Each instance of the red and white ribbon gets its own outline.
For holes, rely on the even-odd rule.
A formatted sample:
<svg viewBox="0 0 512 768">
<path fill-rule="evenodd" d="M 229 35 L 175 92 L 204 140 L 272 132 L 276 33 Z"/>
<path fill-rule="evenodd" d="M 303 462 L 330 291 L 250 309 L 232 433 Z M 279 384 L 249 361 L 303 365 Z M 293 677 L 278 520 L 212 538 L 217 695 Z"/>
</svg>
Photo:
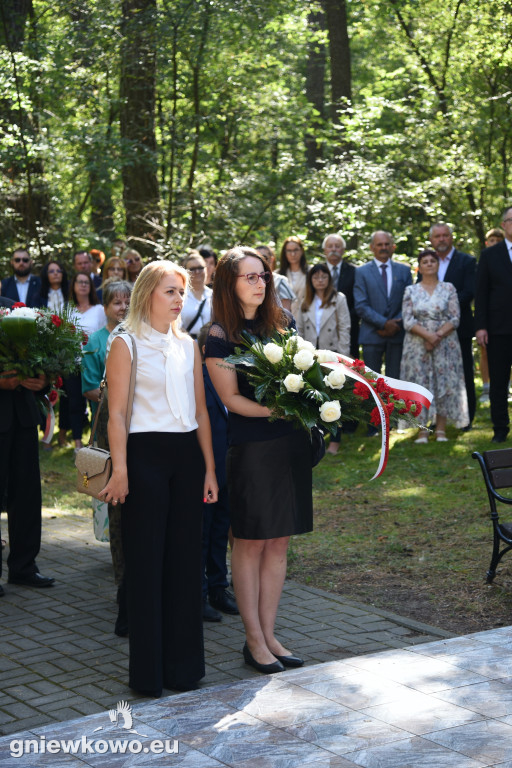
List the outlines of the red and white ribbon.
<svg viewBox="0 0 512 768">
<path fill-rule="evenodd" d="M 53 436 L 55 424 L 55 415 L 52 403 L 49 400 L 46 396 L 46 406 L 48 410 L 47 412 L 45 428 L 44 434 L 41 441 L 46 444 L 50 444 Z"/>
<path fill-rule="evenodd" d="M 350 367 L 354 361 L 353 359 L 339 354 L 339 362 L 321 363 L 322 367 L 337 369 L 341 367 L 345 375 L 364 384 L 373 398 L 379 411 L 382 429 L 381 434 L 381 451 L 377 470 L 371 479 L 372 480 L 380 476 L 386 468 L 389 451 L 389 414 L 381 398 L 368 380 L 356 370 Z M 434 395 L 427 389 L 421 385 L 388 377 L 382 376 L 366 366 L 365 370 L 374 374 L 376 378 L 382 378 L 388 386 L 392 388 L 397 398 L 413 400 L 421 404 L 425 409 L 429 408 Z"/>
</svg>

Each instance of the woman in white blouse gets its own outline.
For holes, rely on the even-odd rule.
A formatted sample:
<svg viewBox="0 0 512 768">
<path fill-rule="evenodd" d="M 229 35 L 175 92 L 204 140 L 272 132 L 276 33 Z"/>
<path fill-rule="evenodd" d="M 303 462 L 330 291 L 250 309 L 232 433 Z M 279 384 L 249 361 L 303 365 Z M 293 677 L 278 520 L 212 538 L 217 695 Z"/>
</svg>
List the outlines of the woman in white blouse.
<svg viewBox="0 0 512 768">
<path fill-rule="evenodd" d="M 296 298 L 291 302 L 291 311 L 295 318 L 305 297 L 306 282 L 306 278 L 308 267 L 303 244 L 300 238 L 293 236 L 286 238 L 281 248 L 279 274 L 286 276 L 291 286 Z"/>
<path fill-rule="evenodd" d="M 128 317 L 116 333 L 107 360 L 107 376 L 109 391 L 109 420 L 108 431 L 113 467 L 111 479 L 102 493 L 108 502 L 125 504 L 122 519 L 130 646 L 129 686 L 139 693 L 159 698 L 163 689 L 188 690 L 195 688 L 205 673 L 202 626 L 201 539 L 203 500 L 216 503 L 218 490 L 215 476 L 210 426 L 205 400 L 200 354 L 192 339 L 180 330 L 180 318 L 188 281 L 186 270 L 170 262 L 158 261 L 149 264 L 141 271 L 133 290 Z M 137 363 L 133 408 L 127 436 L 125 423 L 132 356 L 132 339 L 136 343 Z"/>
<path fill-rule="evenodd" d="M 317 349 L 328 349 L 344 355 L 349 355 L 350 349 L 350 338 L 351 320 L 347 300 L 344 294 L 336 291 L 329 268 L 325 263 L 321 262 L 313 266 L 309 271 L 307 276 L 305 297 L 301 308 L 296 317 L 297 330 L 300 336 L 314 344 Z M 327 451 L 334 455 L 338 452 L 341 432 L 339 431 L 331 440 Z"/>
<path fill-rule="evenodd" d="M 60 312 L 67 301 L 69 288 L 67 275 L 63 266 L 57 261 L 52 260 L 43 266 L 41 273 L 41 288 L 40 292 L 41 300 L 41 305 L 49 308 L 55 313 Z"/>
<path fill-rule="evenodd" d="M 181 316 L 182 327 L 196 340 L 200 329 L 211 320 L 211 309 L 212 289 L 206 285 L 207 270 L 205 261 L 199 252 L 194 250 L 183 260 L 183 266 L 188 272 L 190 276 L 190 287 L 185 299 Z"/>
</svg>

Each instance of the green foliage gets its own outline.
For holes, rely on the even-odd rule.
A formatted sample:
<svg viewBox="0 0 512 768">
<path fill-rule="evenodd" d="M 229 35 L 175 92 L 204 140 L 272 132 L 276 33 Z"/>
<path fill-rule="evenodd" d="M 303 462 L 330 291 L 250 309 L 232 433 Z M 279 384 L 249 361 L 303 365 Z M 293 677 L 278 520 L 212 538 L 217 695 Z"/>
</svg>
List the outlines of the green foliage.
<svg viewBox="0 0 512 768">
<path fill-rule="evenodd" d="M 353 258 L 359 259 L 374 228 L 390 229 L 398 239 L 400 252 L 410 257 L 425 243 L 432 220 L 444 219 L 455 225 L 458 245 L 476 253 L 487 228 L 498 224 L 501 209 L 510 199 L 512 29 L 508 0 L 377 0 L 348 3 L 354 101 L 345 111 L 342 128 L 320 118 L 306 97 L 306 66 L 310 39 L 325 41 L 325 34 L 308 28 L 308 12 L 315 6 L 302 0 L 159 0 L 156 46 L 157 86 L 155 113 L 161 222 L 154 225 L 156 236 L 152 246 L 156 255 L 180 256 L 190 244 L 209 241 L 219 250 L 237 243 L 278 242 L 292 233 L 303 237 L 313 259 L 326 232 L 340 230 L 350 240 Z M 89 246 L 107 250 L 114 235 L 125 232 L 122 170 L 141 157 L 138 145 L 121 141 L 119 128 L 121 45 L 121 4 L 116 0 L 33 0 L 33 14 L 26 18 L 20 50 L 12 51 L 0 40 L 0 200 L 0 227 L 3 234 L 5 268 L 9 249 L 21 240 L 31 243 L 41 264 L 50 252 Z M 320 168 L 307 168 L 304 140 L 313 123 L 324 156 Z M 344 152 L 338 154 L 342 131 Z"/>
</svg>

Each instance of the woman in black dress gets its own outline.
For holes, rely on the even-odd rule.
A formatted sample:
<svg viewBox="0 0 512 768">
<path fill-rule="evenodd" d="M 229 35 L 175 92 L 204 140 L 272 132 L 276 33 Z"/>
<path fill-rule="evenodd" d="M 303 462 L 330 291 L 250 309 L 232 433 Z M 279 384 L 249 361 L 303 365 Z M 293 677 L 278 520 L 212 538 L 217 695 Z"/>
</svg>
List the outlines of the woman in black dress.
<svg viewBox="0 0 512 768">
<path fill-rule="evenodd" d="M 250 248 L 238 247 L 227 252 L 217 263 L 212 306 L 214 319 L 207 341 L 205 355 L 210 376 L 219 395 L 229 412 L 229 447 L 227 465 L 232 531 L 234 538 L 232 561 L 233 583 L 246 634 L 243 652 L 245 662 L 259 671 L 268 673 L 282 671 L 285 666 L 301 666 L 304 662 L 284 647 L 274 635 L 275 620 L 286 573 L 287 551 L 290 535 L 312 531 L 312 489 L 311 446 L 307 433 L 285 420 L 269 421 L 270 409 L 256 402 L 252 387 L 244 374 L 223 362 L 239 344 L 244 329 L 263 339 L 294 325 L 292 317 L 280 307 L 276 298 L 270 267 L 262 255 Z"/>
</svg>

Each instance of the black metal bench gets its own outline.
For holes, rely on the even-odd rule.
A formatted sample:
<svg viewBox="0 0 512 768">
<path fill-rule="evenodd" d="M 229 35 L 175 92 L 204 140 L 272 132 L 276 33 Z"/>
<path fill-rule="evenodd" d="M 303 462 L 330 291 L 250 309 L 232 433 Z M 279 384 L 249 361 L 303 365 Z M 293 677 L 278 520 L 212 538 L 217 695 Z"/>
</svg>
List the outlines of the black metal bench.
<svg viewBox="0 0 512 768">
<path fill-rule="evenodd" d="M 487 451 L 482 454 L 474 452 L 471 457 L 478 460 L 484 477 L 490 505 L 490 513 L 494 534 L 492 557 L 489 569 L 487 573 L 487 583 L 492 583 L 495 576 L 498 564 L 502 558 L 512 547 L 512 523 L 500 522 L 496 501 L 511 505 L 512 497 L 502 496 L 496 489 L 512 488 L 512 449 L 504 449 Z"/>
</svg>

